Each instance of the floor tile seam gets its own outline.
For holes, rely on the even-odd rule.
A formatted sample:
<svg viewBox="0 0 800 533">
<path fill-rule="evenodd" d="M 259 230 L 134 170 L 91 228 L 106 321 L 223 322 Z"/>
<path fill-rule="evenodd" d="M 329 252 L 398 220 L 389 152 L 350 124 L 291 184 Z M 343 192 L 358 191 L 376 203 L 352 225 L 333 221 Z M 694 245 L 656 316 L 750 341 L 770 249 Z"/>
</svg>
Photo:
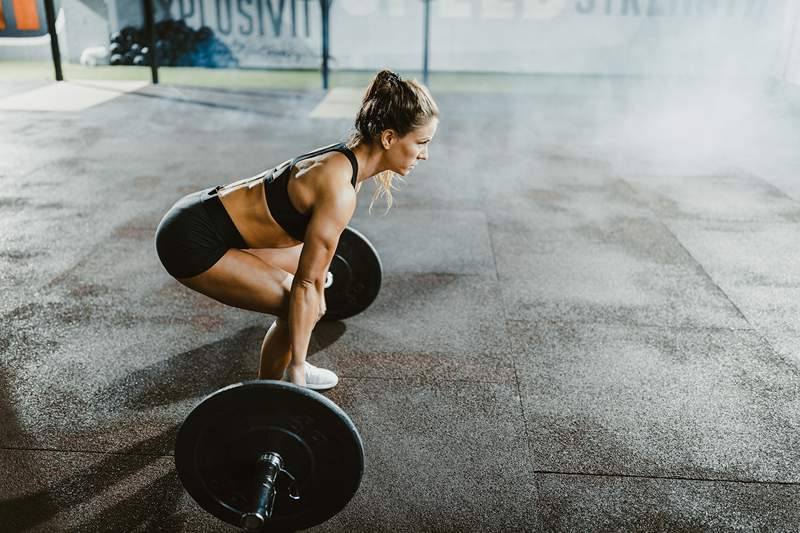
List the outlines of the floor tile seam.
<svg viewBox="0 0 800 533">
<path fill-rule="evenodd" d="M 594 246 L 600 246 L 614 247 L 618 245 L 601 238 L 590 237 L 553 239 L 546 238 L 535 240 L 528 240 L 532 244 L 573 244 L 577 246 L 564 249 L 566 254 L 578 250 L 587 245 Z M 527 278 L 516 273 L 498 273 L 498 281 L 502 282 L 526 280 Z M 796 222 L 777 222 L 767 221 L 774 226 L 784 226 L 795 229 L 800 226 L 800 220 Z M 688 271 L 684 272 L 688 265 L 666 265 L 675 267 L 676 275 L 684 276 L 691 273 Z M 548 252 L 538 253 L 529 253 L 529 254 L 537 257 L 557 257 L 557 254 L 563 252 L 553 253 Z M 675 236 L 662 220 L 656 217 L 653 221 L 664 225 L 673 237 Z M 678 242 L 682 249 L 686 250 L 685 246 L 679 241 Z M 698 261 L 695 257 L 689 254 L 694 261 Z M 514 256 L 519 258 L 519 253 Z M 672 220 L 680 221 L 680 219 L 673 219 Z"/>
<path fill-rule="evenodd" d="M 521 384 L 517 364 L 517 356 L 514 351 L 509 345 L 509 359 L 511 360 L 513 373 L 513 382 L 516 388 L 517 396 L 522 418 L 522 425 L 525 437 L 525 444 L 527 451 L 526 460 L 533 456 L 534 451 L 532 448 L 530 431 L 528 425 L 528 420 L 522 395 Z M 484 211 L 484 215 L 486 220 L 486 225 L 495 272 L 495 281 L 499 287 L 501 283 L 497 259 L 497 254 L 496 245 L 490 221 L 490 216 L 488 212 Z M 536 498 L 537 507 L 541 505 L 541 492 L 537 477 L 534 473 L 532 480 L 536 491 L 535 499 Z M 506 324 L 508 320 L 508 307 L 502 305 L 502 294 L 496 294 L 503 310 L 503 317 Z M 507 329 L 504 324 L 504 335 L 508 341 L 509 336 Z"/>
<path fill-rule="evenodd" d="M 497 261 L 497 252 L 495 244 L 495 241 L 489 220 L 489 213 L 485 211 L 480 211 L 484 216 L 486 223 L 487 234 L 489 239 L 490 248 L 492 256 L 495 277 L 495 281 L 499 283 L 500 279 L 499 271 Z"/>
<path fill-rule="evenodd" d="M 178 486 L 179 488 L 177 492 L 170 482 L 165 482 L 162 487 L 153 513 L 146 522 L 145 529 L 145 533 L 160 531 L 158 524 L 167 520 L 169 516 L 173 515 L 176 511 L 178 499 L 181 498 L 185 490 L 181 482 Z M 171 476 L 177 474 L 176 469 L 170 469 L 163 475 L 158 478 L 158 480 L 165 480 Z M 174 455 L 167 455 L 161 457 L 170 457 L 174 459 Z"/>
<path fill-rule="evenodd" d="M 779 196 L 793 204 L 798 204 L 800 202 L 789 194 L 784 191 L 767 179 L 761 176 L 748 173 L 747 177 L 755 181 L 759 181 L 773 191 L 779 193 Z M 696 216 L 676 216 L 674 217 L 666 217 L 673 219 L 706 221 L 731 222 L 769 222 L 770 220 L 736 219 Z M 639 196 L 639 191 L 629 182 L 630 178 L 621 177 L 620 179 L 627 184 L 636 195 Z M 648 202 L 643 202 L 644 206 L 653 213 L 660 214 L 657 209 L 653 208 Z M 657 179 L 663 179 L 665 176 L 656 176 Z M 787 222 L 782 223 L 791 224 L 795 224 L 798 222 Z M 666 176 L 666 178 L 670 178 L 674 176 Z"/>
<path fill-rule="evenodd" d="M 149 94 L 136 90 L 125 93 L 119 97 L 123 97 L 128 95 L 180 103 L 230 111 L 238 111 L 246 114 L 259 115 L 273 118 L 290 117 L 292 114 L 269 112 L 252 108 L 244 108 L 228 104 L 223 104 L 200 101 L 202 100 L 187 99 L 158 94 Z M 113 100 L 108 102 L 104 102 L 100 105 L 111 103 Z"/>
<path fill-rule="evenodd" d="M 667 220 L 679 222 L 688 222 L 692 221 L 697 222 L 711 223 L 728 224 L 768 224 L 778 226 L 796 226 L 800 225 L 800 220 L 794 221 L 778 218 L 735 219 L 726 218 L 693 217 L 687 216 L 665 216 Z"/>
<path fill-rule="evenodd" d="M 49 115 L 64 115 L 68 116 L 75 113 L 70 111 L 58 111 L 36 110 L 12 109 L 2 109 L 3 116 L 8 114 L 20 116 L 28 115 L 32 115 L 41 116 L 46 114 Z"/>
<path fill-rule="evenodd" d="M 697 265 L 708 280 L 723 295 L 739 314 L 741 318 L 745 320 L 752 328 L 753 326 L 738 306 L 713 278 L 697 257 L 694 256 L 683 242 L 678 237 L 661 216 L 652 206 L 645 201 L 641 199 L 643 206 L 651 212 L 659 223 L 672 237 L 675 241 L 684 251 L 687 255 Z M 635 196 L 640 197 L 640 191 L 633 186 L 626 178 L 619 178 L 630 190 Z"/>
<path fill-rule="evenodd" d="M 531 435 L 528 425 L 528 417 L 526 413 L 521 387 L 521 383 L 517 366 L 517 356 L 514 349 L 509 349 L 510 353 L 509 358 L 511 359 L 514 379 L 514 383 L 516 387 L 517 396 L 522 418 L 522 425 L 525 437 L 525 444 L 527 451 L 526 459 L 529 460 L 534 456 L 535 449 L 533 451 Z M 532 479 L 536 492 L 535 496 L 537 507 L 542 505 L 541 497 L 542 491 L 541 492 L 537 476 L 534 474 Z"/>
<path fill-rule="evenodd" d="M 457 278 L 483 278 L 487 280 L 496 282 L 499 281 L 497 277 L 497 272 L 496 269 L 492 276 L 485 273 L 470 273 L 447 271 L 432 271 L 392 270 L 384 270 L 383 274 L 385 278 L 415 276 L 451 276 Z"/>
<path fill-rule="evenodd" d="M 600 237 L 582 237 L 565 235 L 558 238 L 550 238 L 546 237 L 536 238 L 521 237 L 514 235 L 518 242 L 526 241 L 527 244 L 536 245 L 568 245 L 558 252 L 545 251 L 540 253 L 527 251 L 523 253 L 536 258 L 545 257 L 555 257 L 577 251 L 583 251 L 588 246 L 601 248 L 606 246 L 610 249 L 620 246 L 619 244 Z M 761 222 L 767 222 L 772 226 L 785 226 L 791 228 L 797 228 L 800 224 L 800 219 L 796 222 L 787 222 L 757 221 Z M 513 281 L 521 279 L 528 279 L 518 275 L 505 273 L 497 276 L 500 281 Z M 684 264 L 666 265 L 675 268 L 677 275 L 685 275 L 689 273 L 682 270 L 688 267 Z M 571 231 L 573 228 L 563 228 L 553 227 L 547 229 L 554 231 Z M 653 222 L 664 224 L 662 220 L 654 217 Z M 686 219 L 670 218 L 672 220 L 679 222 Z M 515 258 L 519 258 L 522 254 L 511 254 Z M 727 223 L 729 221 L 718 221 Z"/>
<path fill-rule="evenodd" d="M 678 237 L 668 225 L 649 204 L 644 204 L 654 213 L 665 230 L 670 234 L 686 253 L 696 264 L 709 281 L 723 295 L 739 314 L 744 321 L 749 325 L 752 331 L 764 344 L 774 356 L 780 357 L 780 355 L 770 341 L 765 337 L 763 333 L 756 328 L 744 313 L 740 307 L 735 303 L 730 295 L 717 283 L 699 260 L 694 256 L 683 242 Z M 628 181 L 623 179 L 623 180 L 631 189 L 635 194 L 639 195 L 639 191 L 632 186 Z"/>
<path fill-rule="evenodd" d="M 458 379 L 422 379 L 410 376 L 387 377 L 381 376 L 358 376 L 339 373 L 339 379 L 347 379 L 367 381 L 384 381 L 388 382 L 401 381 L 407 381 L 412 383 L 423 384 L 454 383 L 484 384 L 507 385 L 512 384 L 512 381 L 508 380 L 499 381 L 495 380 Z"/>
<path fill-rule="evenodd" d="M 412 203 L 410 199 L 406 199 L 402 205 L 403 212 L 400 214 L 415 215 L 410 211 L 427 212 L 433 215 L 439 215 L 442 211 L 446 211 L 450 214 L 466 214 L 471 215 L 475 218 L 483 218 L 488 229 L 490 225 L 488 213 L 481 207 L 481 204 L 476 204 L 468 208 L 463 207 L 459 208 L 446 207 L 446 204 L 438 203 L 425 204 L 421 203 Z M 397 206 L 397 200 L 393 200 L 393 211 L 401 210 Z M 368 202 L 363 202 L 359 204 L 363 209 L 368 210 Z M 377 218 L 378 216 L 382 217 L 385 215 L 377 215 L 371 220 L 382 220 Z M 475 232 L 470 232 L 471 236 Z"/>
<path fill-rule="evenodd" d="M 552 470 L 533 470 L 534 474 L 539 475 L 592 477 L 654 480 L 677 481 L 689 481 L 707 483 L 727 483 L 753 485 L 800 486 L 800 481 L 757 480 L 739 479 L 711 478 L 680 476 L 664 476 L 637 474 L 607 473 L 562 471 Z"/>
<path fill-rule="evenodd" d="M 716 223 L 730 225 L 740 224 L 749 226 L 753 224 L 768 224 L 772 226 L 779 226 L 796 227 L 800 224 L 800 220 L 788 220 L 784 218 L 761 218 L 741 219 L 721 218 L 682 216 L 661 216 L 664 214 L 659 214 L 655 217 L 661 224 L 665 224 L 664 220 L 675 222 L 693 222 Z M 700 228 L 705 231 L 713 231 L 714 228 Z"/>
<path fill-rule="evenodd" d="M 666 216 L 665 218 L 669 220 L 676 220 L 681 221 L 690 220 L 706 222 L 737 223 L 773 223 L 779 225 L 789 225 L 796 226 L 800 221 L 795 221 L 764 219 L 738 219 L 695 216 Z M 800 201 L 794 198 L 763 177 L 755 175 L 750 175 L 750 177 L 765 184 L 771 189 L 779 193 L 785 199 L 794 204 L 800 204 Z M 642 201 L 642 206 L 653 214 L 656 219 L 663 224 L 662 213 L 656 208 L 646 201 Z M 641 196 L 640 192 L 629 180 L 630 178 L 619 177 L 619 179 L 628 186 L 631 191 L 637 196 Z M 696 260 L 690 253 L 690 257 Z"/>
<path fill-rule="evenodd" d="M 21 446 L 0 446 L 0 451 L 44 452 L 70 454 L 83 454 L 106 455 L 115 455 L 123 457 L 154 457 L 158 458 L 169 457 L 174 457 L 174 454 L 154 453 L 133 453 L 117 451 L 67 448 L 25 447 Z"/>
<path fill-rule="evenodd" d="M 517 318 L 506 318 L 506 323 L 529 324 L 574 325 L 608 326 L 629 327 L 628 328 L 673 331 L 704 332 L 730 332 L 759 333 L 755 328 L 721 327 L 710 327 L 670 326 L 651 324 L 634 324 L 610 321 L 606 322 L 602 322 L 583 320 L 561 320 L 547 319 L 529 320 Z"/>
<path fill-rule="evenodd" d="M 293 101 L 301 100 L 307 94 L 298 95 L 293 91 L 285 90 L 278 88 L 273 88 L 269 87 L 262 89 L 251 87 L 240 89 L 234 89 L 225 87 L 213 86 L 180 86 L 184 88 L 201 93 L 219 93 L 229 95 L 247 97 L 253 97 L 257 99 L 261 99 L 265 97 L 274 97 L 277 99 L 287 99 Z M 149 88 L 153 90 L 156 86 L 150 85 Z M 168 85 L 165 87 L 172 87 Z"/>
<path fill-rule="evenodd" d="M 796 205 L 800 203 L 797 199 L 793 197 L 788 193 L 764 177 L 756 174 L 750 174 L 750 177 L 765 184 L 768 188 L 774 192 L 776 192 L 785 199 Z"/>
</svg>

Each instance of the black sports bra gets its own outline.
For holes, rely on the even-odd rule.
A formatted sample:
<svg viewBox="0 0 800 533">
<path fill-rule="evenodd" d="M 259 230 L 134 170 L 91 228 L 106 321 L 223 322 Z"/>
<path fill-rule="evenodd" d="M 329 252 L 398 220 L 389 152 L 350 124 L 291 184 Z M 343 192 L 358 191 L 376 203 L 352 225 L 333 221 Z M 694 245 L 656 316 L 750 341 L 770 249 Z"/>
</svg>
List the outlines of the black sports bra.
<svg viewBox="0 0 800 533">
<path fill-rule="evenodd" d="M 338 143 L 302 155 L 294 158 L 285 166 L 280 166 L 268 173 L 264 179 L 264 188 L 266 200 L 271 214 L 276 221 L 290 236 L 299 241 L 304 241 L 306 231 L 311 217 L 298 211 L 291 203 L 288 193 L 288 184 L 292 169 L 296 163 L 305 159 L 333 151 L 343 153 L 350 161 L 353 168 L 351 183 L 355 189 L 358 171 L 358 164 L 355 156 L 345 143 Z"/>
</svg>

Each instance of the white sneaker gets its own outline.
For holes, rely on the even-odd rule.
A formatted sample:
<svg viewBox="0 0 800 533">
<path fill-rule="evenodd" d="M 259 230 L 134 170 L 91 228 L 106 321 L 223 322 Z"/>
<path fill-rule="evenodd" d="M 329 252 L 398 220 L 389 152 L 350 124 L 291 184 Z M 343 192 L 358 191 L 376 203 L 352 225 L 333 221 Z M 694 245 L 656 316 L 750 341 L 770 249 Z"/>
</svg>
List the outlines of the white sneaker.
<svg viewBox="0 0 800 533">
<path fill-rule="evenodd" d="M 314 366 L 306 361 L 304 365 L 306 385 L 307 388 L 314 390 L 326 390 L 335 387 L 338 383 L 338 376 L 332 371 Z M 284 373 L 283 381 L 288 381 L 288 369 Z"/>
</svg>

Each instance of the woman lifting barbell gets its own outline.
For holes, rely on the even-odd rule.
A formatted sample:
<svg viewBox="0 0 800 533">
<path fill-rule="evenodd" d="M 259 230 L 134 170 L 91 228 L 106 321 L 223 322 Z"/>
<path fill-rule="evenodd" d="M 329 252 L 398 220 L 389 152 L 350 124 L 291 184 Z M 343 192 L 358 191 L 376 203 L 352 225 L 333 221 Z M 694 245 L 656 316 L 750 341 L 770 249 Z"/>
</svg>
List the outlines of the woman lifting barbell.
<svg viewBox="0 0 800 533">
<path fill-rule="evenodd" d="M 437 131 L 439 111 L 427 88 L 415 80 L 405 80 L 385 69 L 375 76 L 364 94 L 349 140 L 310 152 L 250 178 L 190 194 L 180 199 L 164 216 L 156 232 L 156 250 L 166 270 L 183 285 L 228 305 L 277 316 L 262 342 L 258 379 L 287 379 L 293 383 L 319 390 L 334 387 L 339 379 L 332 371 L 315 367 L 305 361 L 312 329 L 325 311 L 324 289 L 329 267 L 340 236 L 355 212 L 356 196 L 362 182 L 374 177 L 378 184 L 372 202 L 385 195 L 388 209 L 392 203 L 392 180 L 395 174 L 407 175 L 420 160 L 428 159 L 428 146 Z"/>
</svg>

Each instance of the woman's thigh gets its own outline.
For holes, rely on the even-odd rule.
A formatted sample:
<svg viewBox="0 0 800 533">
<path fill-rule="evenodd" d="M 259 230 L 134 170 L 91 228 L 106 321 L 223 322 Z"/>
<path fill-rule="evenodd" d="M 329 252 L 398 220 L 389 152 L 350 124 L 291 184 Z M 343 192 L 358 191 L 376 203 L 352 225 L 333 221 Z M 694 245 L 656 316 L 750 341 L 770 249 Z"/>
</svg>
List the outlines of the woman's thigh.
<svg viewBox="0 0 800 533">
<path fill-rule="evenodd" d="M 179 278 L 178 281 L 190 288 L 225 304 L 240 308 L 274 315 L 285 318 L 288 313 L 288 305 L 293 275 L 277 265 L 268 263 L 254 254 L 234 248 L 229 250 L 210 268 L 201 274 L 188 278 Z"/>
<path fill-rule="evenodd" d="M 297 269 L 299 258 L 303 248 L 302 243 L 295 246 L 284 248 L 273 248 L 251 249 L 245 250 L 258 257 L 267 264 L 272 265 L 294 275 Z"/>
</svg>

